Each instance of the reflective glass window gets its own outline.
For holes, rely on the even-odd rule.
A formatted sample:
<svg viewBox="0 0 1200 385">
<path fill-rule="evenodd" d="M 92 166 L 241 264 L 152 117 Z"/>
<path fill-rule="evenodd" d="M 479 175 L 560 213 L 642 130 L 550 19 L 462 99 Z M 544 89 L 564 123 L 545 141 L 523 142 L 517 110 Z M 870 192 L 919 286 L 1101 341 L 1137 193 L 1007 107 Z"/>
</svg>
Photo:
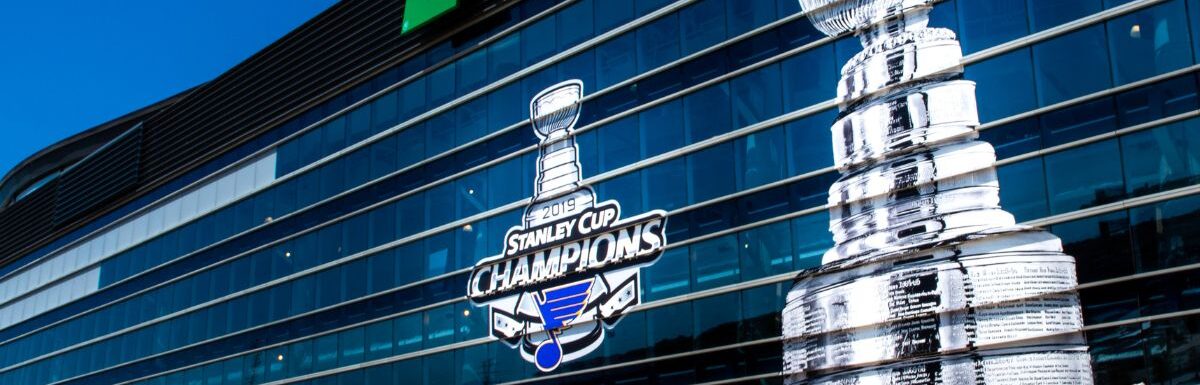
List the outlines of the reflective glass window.
<svg viewBox="0 0 1200 385">
<path fill-rule="evenodd" d="M 523 28 L 521 31 L 522 55 L 523 62 L 526 67 L 537 63 L 553 55 L 557 46 L 555 17 L 548 17 Z"/>
<path fill-rule="evenodd" d="M 521 34 L 512 34 L 493 43 L 488 46 L 488 75 L 489 81 L 494 82 L 509 75 L 518 71 L 521 67 L 520 59 L 521 39 Z"/>
<path fill-rule="evenodd" d="M 805 269 L 820 266 L 822 256 L 826 250 L 833 246 L 831 235 L 828 230 L 829 216 L 827 212 L 824 211 L 799 217 L 791 221 L 794 245 L 793 250 L 795 257 L 795 269 Z"/>
<path fill-rule="evenodd" d="M 726 35 L 726 23 L 725 0 L 702 0 L 679 11 L 680 25 L 680 32 L 682 36 L 682 52 L 684 56 L 700 51 L 725 39 Z"/>
<path fill-rule="evenodd" d="M 812 49 L 786 59 L 781 63 L 784 105 L 784 111 L 793 111 L 808 107 L 834 98 L 837 87 L 836 83 L 840 76 L 840 65 L 835 62 L 835 58 L 833 45 L 826 44 Z"/>
<path fill-rule="evenodd" d="M 642 199 L 641 172 L 634 172 L 613 178 L 601 183 L 597 187 L 598 201 L 613 200 L 617 200 L 621 205 L 623 213 L 639 213 L 645 211 Z"/>
<path fill-rule="evenodd" d="M 590 38 L 593 34 L 593 0 L 583 0 L 574 4 L 559 12 L 556 17 L 557 21 L 557 27 L 558 51 L 565 50 Z"/>
<path fill-rule="evenodd" d="M 634 19 L 634 0 L 605 0 L 594 2 L 595 24 L 596 31 L 606 31 L 614 28 Z"/>
<path fill-rule="evenodd" d="M 778 126 L 767 130 L 760 131 L 735 140 L 735 159 L 737 174 L 737 186 L 740 191 L 780 180 L 787 174 L 786 134 L 784 126 Z"/>
<path fill-rule="evenodd" d="M 680 36 L 678 14 L 672 13 L 639 28 L 636 33 L 637 38 L 638 54 L 637 60 L 639 73 L 656 68 L 679 58 L 680 46 Z"/>
<path fill-rule="evenodd" d="M 676 158 L 647 168 L 642 171 L 643 185 L 643 198 L 647 208 L 671 211 L 687 205 L 687 183 L 686 158 Z"/>
<path fill-rule="evenodd" d="M 454 351 L 446 351 L 446 352 L 423 356 L 424 368 L 425 385 L 442 385 L 455 384 L 457 368 L 454 364 Z"/>
<path fill-rule="evenodd" d="M 1200 259 L 1200 219 L 1200 196 L 1189 197 L 1130 209 L 1130 219 L 1132 226 L 1133 249 L 1141 271 L 1150 271 L 1195 263 Z"/>
<path fill-rule="evenodd" d="M 331 369 L 337 366 L 338 348 L 338 333 L 321 336 L 314 340 L 313 345 L 315 358 L 314 371 L 322 371 Z"/>
<path fill-rule="evenodd" d="M 639 125 L 641 140 L 641 153 L 643 159 L 655 156 L 682 146 L 685 138 L 682 120 L 682 107 L 679 100 L 675 99 L 639 113 Z"/>
<path fill-rule="evenodd" d="M 380 321 L 367 325 L 364 329 L 366 347 L 366 351 L 363 361 L 370 361 L 390 356 L 392 352 L 392 347 L 394 343 L 393 328 L 392 322 L 388 321 Z"/>
<path fill-rule="evenodd" d="M 790 283 L 781 283 L 748 289 L 741 291 L 742 315 L 742 321 L 740 335 L 740 341 L 746 342 L 778 337 L 782 329 L 781 314 L 779 310 L 784 308 L 784 304 Z"/>
<path fill-rule="evenodd" d="M 1039 118 L 1043 131 L 1043 145 L 1048 147 L 1060 145 L 1115 130 L 1117 126 L 1116 115 L 1111 97 L 1096 100 L 1070 106 L 1045 113 Z"/>
<path fill-rule="evenodd" d="M 683 99 L 684 109 L 683 121 L 690 143 L 699 142 L 728 131 L 731 129 L 731 102 L 727 83 L 716 84 L 686 95 Z"/>
<path fill-rule="evenodd" d="M 733 143 L 726 142 L 694 153 L 688 157 L 688 168 L 689 186 L 692 203 L 698 203 L 733 193 L 736 189 L 733 162 L 729 161 L 733 158 Z"/>
<path fill-rule="evenodd" d="M 1194 184 L 1200 181 L 1200 121 L 1194 119 L 1120 137 L 1127 193 L 1138 196 Z"/>
<path fill-rule="evenodd" d="M 526 98 L 521 95 L 521 85 L 519 82 L 510 84 L 492 92 L 487 95 L 488 105 L 488 112 L 487 116 L 488 126 L 488 132 L 495 132 L 505 128 L 523 119 L 527 116 L 527 105 L 521 100 Z"/>
<path fill-rule="evenodd" d="M 457 61 L 457 80 L 458 94 L 465 94 L 473 91 L 488 83 L 488 63 L 487 50 L 478 50 L 462 58 Z"/>
<path fill-rule="evenodd" d="M 738 342 L 742 308 L 740 292 L 733 292 L 695 300 L 693 306 L 697 349 L 710 348 L 732 344 Z"/>
<path fill-rule="evenodd" d="M 454 341 L 454 329 L 455 325 L 454 306 L 448 305 L 425 311 L 424 314 L 423 326 L 425 334 L 425 347 L 428 348 L 446 345 Z"/>
<path fill-rule="evenodd" d="M 596 89 L 603 89 L 632 77 L 637 73 L 636 42 L 635 34 L 625 34 L 619 37 L 607 41 L 596 48 Z"/>
<path fill-rule="evenodd" d="M 1028 31 L 1026 12 L 1026 0 L 991 0 L 989 1 L 964 1 L 956 3 L 959 16 L 958 36 L 963 48 L 964 54 L 968 54 L 1003 43 L 1026 35 Z"/>
<path fill-rule="evenodd" d="M 690 285 L 690 262 L 689 249 L 685 247 L 677 247 L 665 251 L 654 265 L 644 268 L 642 272 L 643 295 L 646 302 L 685 294 L 691 292 Z"/>
<path fill-rule="evenodd" d="M 1183 1 L 1172 1 L 1111 20 L 1107 24 L 1109 48 L 1112 55 L 1114 83 L 1118 86 L 1184 67 L 1192 63 L 1193 55 L 1186 17 L 1186 10 Z"/>
<path fill-rule="evenodd" d="M 432 106 L 439 106 L 451 100 L 454 96 L 456 89 L 456 66 L 453 62 L 429 74 L 426 81 L 427 91 L 427 103 Z"/>
<path fill-rule="evenodd" d="M 338 366 L 345 366 L 362 362 L 365 341 L 364 336 L 364 330 L 361 326 L 356 328 L 348 329 L 338 333 L 339 353 L 338 362 Z"/>
<path fill-rule="evenodd" d="M 792 238 L 791 225 L 787 220 L 770 224 L 739 232 L 738 237 L 738 250 L 740 261 L 741 281 L 749 281 L 755 279 L 789 272 L 793 270 Z"/>
<path fill-rule="evenodd" d="M 598 137 L 600 172 L 605 172 L 634 162 L 639 158 L 640 146 L 638 118 L 630 116 L 613 122 L 598 128 Z"/>
<path fill-rule="evenodd" d="M 417 313 L 396 318 L 392 320 L 393 334 L 395 341 L 394 354 L 401 354 L 421 350 L 423 342 L 422 319 L 423 314 Z"/>
<path fill-rule="evenodd" d="M 727 18 L 727 28 L 729 36 L 737 36 L 756 28 L 767 24 L 775 20 L 777 15 L 777 1 L 769 0 L 726 0 Z"/>
<path fill-rule="evenodd" d="M 1111 213 L 1054 225 L 1049 228 L 1054 234 L 1062 239 L 1064 251 L 1077 259 L 1078 281 L 1082 283 L 1128 275 L 1136 271 L 1130 248 L 1129 219 L 1124 211 Z"/>
<path fill-rule="evenodd" d="M 684 321 L 693 317 L 692 302 L 685 302 L 646 310 L 645 315 L 647 325 L 646 332 L 648 344 L 653 356 L 660 356 L 694 350 L 693 343 L 694 328 L 691 322 Z"/>
<path fill-rule="evenodd" d="M 997 172 L 1001 188 L 1000 192 L 1001 204 L 1003 208 L 1014 216 L 1019 223 L 1048 216 L 1048 203 L 1046 193 L 1046 184 L 1044 175 L 1043 162 L 1042 158 L 1034 158 L 1011 164 L 998 168 Z"/>
<path fill-rule="evenodd" d="M 1122 198 L 1125 190 L 1121 173 L 1120 150 L 1115 139 L 1093 144 L 1045 156 L 1047 188 L 1049 196 L 1051 212 L 1057 214 L 1112 202 Z"/>
<path fill-rule="evenodd" d="M 987 122 L 1003 118 L 1037 108 L 1031 52 L 1028 48 L 1022 48 L 966 67 L 965 77 L 976 82 L 977 103 L 981 121 Z"/>
<path fill-rule="evenodd" d="M 740 278 L 739 262 L 736 257 L 738 253 L 737 246 L 737 237 L 733 235 L 729 235 L 703 241 L 690 245 L 692 274 L 693 281 L 692 285 L 694 290 L 705 290 L 738 282 Z"/>
<path fill-rule="evenodd" d="M 787 152 L 790 175 L 798 175 L 833 166 L 832 141 L 830 127 L 834 122 L 836 111 L 830 110 L 821 113 L 790 122 L 785 125 L 788 145 L 789 148 Z"/>
<path fill-rule="evenodd" d="M 782 111 L 781 82 L 779 67 L 775 65 L 770 65 L 730 80 L 730 89 L 732 98 L 733 128 L 741 128 L 779 115 Z"/>
<path fill-rule="evenodd" d="M 1037 0 L 1029 2 L 1029 18 L 1033 33 L 1060 25 L 1100 11 L 1101 7 L 1101 0 Z"/>
<path fill-rule="evenodd" d="M 1037 81 L 1038 100 L 1042 106 L 1047 106 L 1109 88 L 1112 84 L 1108 50 L 1104 37 L 1104 26 L 1097 24 L 1033 46 L 1034 67 Z"/>
</svg>

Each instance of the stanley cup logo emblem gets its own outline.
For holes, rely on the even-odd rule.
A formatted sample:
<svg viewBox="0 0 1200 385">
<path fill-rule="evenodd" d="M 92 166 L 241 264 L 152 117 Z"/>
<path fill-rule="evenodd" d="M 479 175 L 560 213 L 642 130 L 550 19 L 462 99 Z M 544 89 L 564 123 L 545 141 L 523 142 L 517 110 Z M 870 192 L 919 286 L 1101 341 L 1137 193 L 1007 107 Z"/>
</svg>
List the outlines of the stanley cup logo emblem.
<svg viewBox="0 0 1200 385">
<path fill-rule="evenodd" d="M 605 330 L 614 327 L 628 309 L 640 303 L 640 269 L 653 263 L 665 248 L 665 212 L 658 210 L 622 219 L 619 203 L 614 201 L 597 202 L 591 186 L 583 185 L 574 130 L 582 108 L 583 82 L 569 79 L 537 94 L 530 103 L 531 124 L 540 141 L 534 195 L 525 209 L 522 224 L 512 228 L 506 233 L 502 254 L 478 261 L 468 282 L 468 296 L 476 306 L 488 306 L 491 335 L 518 349 L 522 357 L 542 371 L 553 371 L 565 362 L 582 357 L 593 351 L 603 342 Z"/>
<path fill-rule="evenodd" d="M 1091 384 L 1092 376 L 1082 328 L 1073 257 L 1062 253 L 1061 240 L 1044 230 L 1016 225 L 1014 218 L 1000 207 L 994 149 L 976 138 L 979 123 L 973 82 L 962 80 L 961 49 L 953 31 L 927 27 L 932 0 L 798 0 L 817 29 L 830 36 L 855 33 L 865 49 L 844 65 L 836 96 L 842 113 L 832 127 L 834 163 L 843 175 L 829 189 L 830 232 L 836 245 L 825 253 L 821 267 L 800 273 L 783 310 L 784 368 L 787 384 L 899 383 L 914 384 L 1005 384 L 1028 383 Z"/>
</svg>

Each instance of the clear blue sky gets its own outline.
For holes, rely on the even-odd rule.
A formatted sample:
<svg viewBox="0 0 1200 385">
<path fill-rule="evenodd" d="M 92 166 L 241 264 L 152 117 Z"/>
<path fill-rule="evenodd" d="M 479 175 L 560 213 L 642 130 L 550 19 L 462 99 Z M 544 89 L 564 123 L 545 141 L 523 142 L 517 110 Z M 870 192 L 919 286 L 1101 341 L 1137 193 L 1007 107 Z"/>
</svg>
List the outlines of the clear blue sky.
<svg viewBox="0 0 1200 385">
<path fill-rule="evenodd" d="M 170 96 L 218 76 L 335 3 L 331 0 L 0 0 L 0 132 L 5 136 L 0 142 L 0 176 L 29 155 L 66 137 Z"/>
</svg>

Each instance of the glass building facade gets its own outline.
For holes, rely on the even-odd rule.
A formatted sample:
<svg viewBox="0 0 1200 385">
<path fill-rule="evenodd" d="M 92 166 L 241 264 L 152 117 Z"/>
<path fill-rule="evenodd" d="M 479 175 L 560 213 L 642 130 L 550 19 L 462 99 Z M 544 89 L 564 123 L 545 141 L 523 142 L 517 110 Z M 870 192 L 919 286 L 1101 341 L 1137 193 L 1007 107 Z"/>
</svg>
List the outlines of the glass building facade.
<svg viewBox="0 0 1200 385">
<path fill-rule="evenodd" d="M 814 29 L 793 0 L 527 0 L 505 5 L 512 22 L 488 26 L 477 40 L 440 43 L 275 129 L 277 140 L 249 142 L 226 155 L 226 165 L 208 167 L 157 193 L 162 198 L 133 204 L 0 269 L 0 384 L 232 385 L 237 384 L 781 384 L 780 310 L 797 270 L 816 266 L 831 243 L 825 206 L 828 186 L 838 177 L 832 166 L 830 125 L 838 114 L 833 98 L 841 64 L 862 48 L 854 37 L 828 38 Z M 1049 228 L 1078 261 L 1081 297 L 1096 381 L 1105 384 L 1200 382 L 1200 51 L 1200 0 L 941 0 L 934 6 L 932 26 L 955 29 L 964 46 L 966 78 L 977 82 L 983 137 L 997 148 L 1003 206 L 1022 222 Z M 656 264 L 642 271 L 642 303 L 610 331 L 601 348 L 550 373 L 540 373 L 507 346 L 488 337 L 487 312 L 465 300 L 466 277 L 477 260 L 500 253 L 505 231 L 518 223 L 533 188 L 537 140 L 528 123 L 528 101 L 537 91 L 566 79 L 582 79 L 587 90 L 577 133 L 583 173 L 601 200 L 618 200 L 627 214 L 666 209 L 668 247 Z"/>
</svg>

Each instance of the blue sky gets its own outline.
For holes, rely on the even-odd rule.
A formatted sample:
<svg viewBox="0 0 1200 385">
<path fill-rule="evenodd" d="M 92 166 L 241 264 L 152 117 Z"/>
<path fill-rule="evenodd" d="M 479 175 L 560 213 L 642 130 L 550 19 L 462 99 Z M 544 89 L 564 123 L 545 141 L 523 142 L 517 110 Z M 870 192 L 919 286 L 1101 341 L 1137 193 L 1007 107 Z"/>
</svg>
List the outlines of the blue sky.
<svg viewBox="0 0 1200 385">
<path fill-rule="evenodd" d="M 0 1 L 0 132 L 5 136 L 0 142 L 0 176 L 31 154 L 66 137 L 160 100 L 216 77 L 335 3 L 335 0 L 90 0 Z"/>
</svg>

